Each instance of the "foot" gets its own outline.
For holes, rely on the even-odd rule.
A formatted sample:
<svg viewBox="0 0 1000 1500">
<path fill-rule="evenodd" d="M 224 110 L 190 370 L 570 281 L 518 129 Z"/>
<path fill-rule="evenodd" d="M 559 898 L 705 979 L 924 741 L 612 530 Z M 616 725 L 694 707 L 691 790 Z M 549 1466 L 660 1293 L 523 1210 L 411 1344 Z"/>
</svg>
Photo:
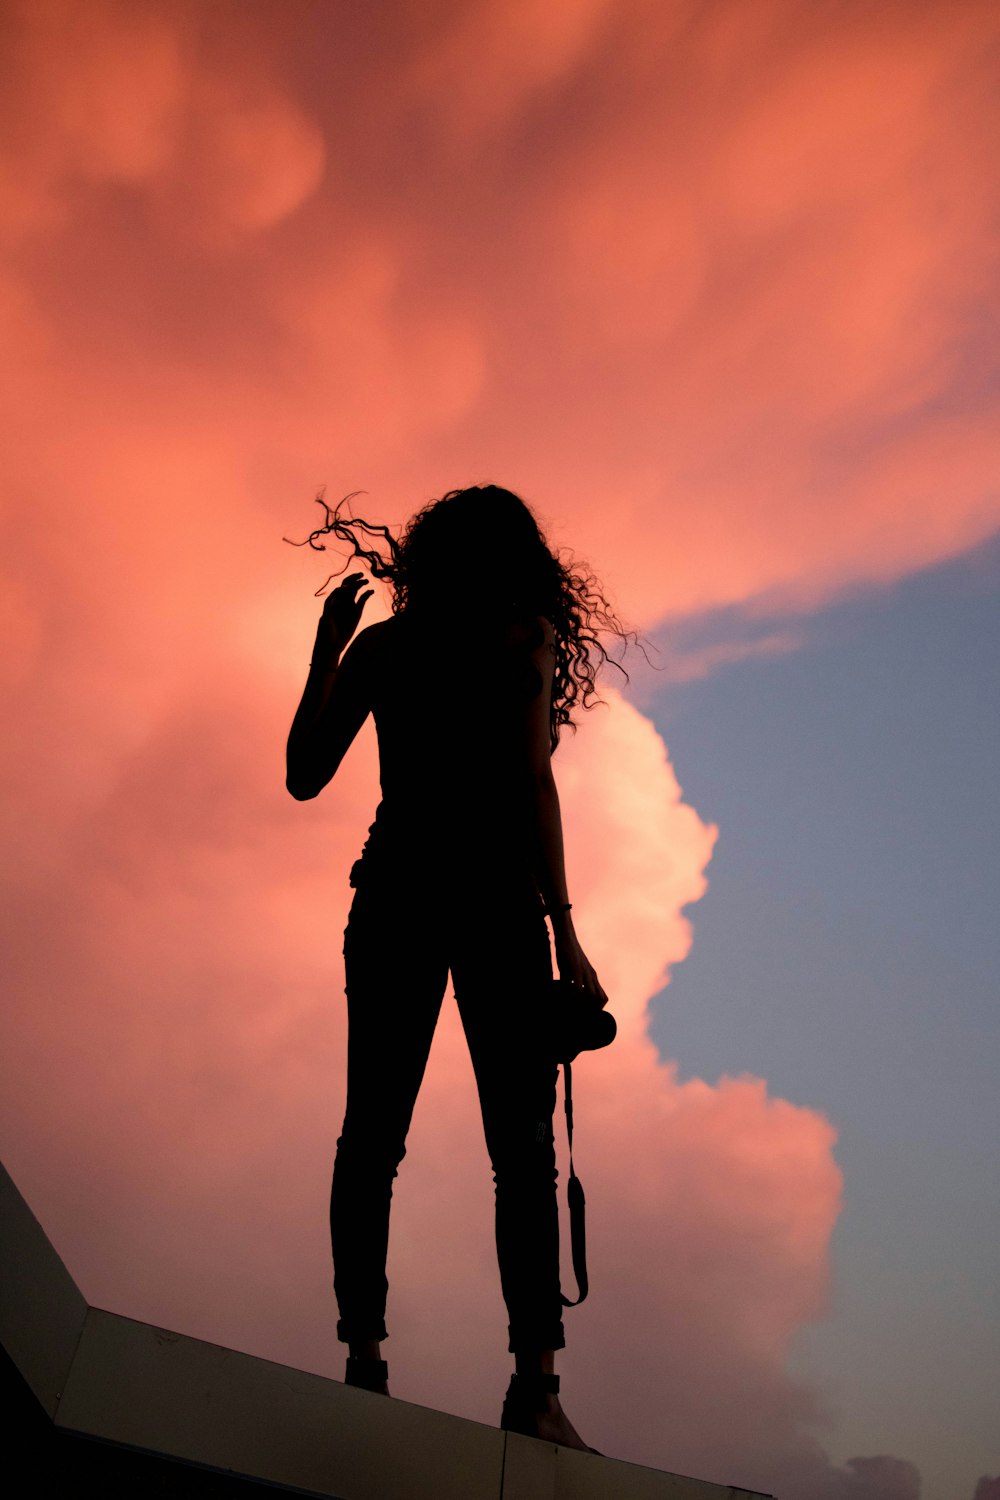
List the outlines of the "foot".
<svg viewBox="0 0 1000 1500">
<path fill-rule="evenodd" d="M 500 1427 L 562 1446 L 596 1454 L 600 1452 L 583 1441 L 562 1409 L 558 1395 L 559 1378 L 550 1372 L 538 1372 L 533 1375 L 519 1372 L 512 1379 L 505 1398 Z"/>
<path fill-rule="evenodd" d="M 376 1393 L 390 1396 L 387 1381 L 388 1372 L 387 1361 L 361 1356 L 350 1355 L 347 1360 L 344 1383 Z"/>
<path fill-rule="evenodd" d="M 535 1412 L 538 1439 L 587 1452 L 598 1452 L 583 1441 L 562 1409 L 558 1396 L 546 1396 L 544 1408 Z"/>
</svg>

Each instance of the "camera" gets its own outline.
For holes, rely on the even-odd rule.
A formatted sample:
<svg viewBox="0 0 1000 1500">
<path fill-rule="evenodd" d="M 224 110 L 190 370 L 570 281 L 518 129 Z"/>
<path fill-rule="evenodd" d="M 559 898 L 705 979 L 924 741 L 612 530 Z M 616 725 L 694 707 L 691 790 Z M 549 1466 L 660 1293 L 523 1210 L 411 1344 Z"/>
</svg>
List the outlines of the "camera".
<svg viewBox="0 0 1000 1500">
<path fill-rule="evenodd" d="M 543 997 L 541 1020 L 547 1049 L 557 1062 L 572 1062 L 582 1050 L 598 1050 L 610 1044 L 616 1036 L 617 1026 L 614 1016 L 591 995 L 567 980 L 552 979 L 546 987 Z"/>
</svg>

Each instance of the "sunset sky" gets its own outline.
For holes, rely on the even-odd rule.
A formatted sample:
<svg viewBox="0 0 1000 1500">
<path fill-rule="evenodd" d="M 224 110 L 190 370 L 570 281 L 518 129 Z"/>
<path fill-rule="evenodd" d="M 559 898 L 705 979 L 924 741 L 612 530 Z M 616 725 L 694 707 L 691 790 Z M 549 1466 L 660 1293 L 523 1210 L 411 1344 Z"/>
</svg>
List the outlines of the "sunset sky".
<svg viewBox="0 0 1000 1500">
<path fill-rule="evenodd" d="M 1000 839 L 1000 383 L 997 378 L 1000 8 L 991 0 L 134 0 L 7 0 L 0 100 L 3 782 L 5 1007 L 0 1155 L 93 1304 L 341 1379 L 326 1220 L 330 1166 L 344 1108 L 346 1023 L 341 948 L 355 860 L 378 798 L 372 725 L 318 801 L 298 805 L 284 791 L 284 738 L 305 677 L 323 579 L 343 559 L 283 545 L 317 525 L 319 487 L 393 526 L 445 489 L 490 480 L 524 494 L 556 545 L 592 563 L 623 614 L 652 644 L 557 751 L 574 915 L 621 1025 L 618 1041 L 574 1070 L 575 1160 L 587 1190 L 591 1297 L 565 1314 L 564 1405 L 586 1440 L 613 1456 L 801 1500 L 1000 1500 L 1000 1155 L 997 868 Z M 467 1050 L 448 996 L 395 1192 L 385 1353 L 395 1396 L 496 1424 L 511 1364 L 493 1240 L 493 1188 Z"/>
</svg>

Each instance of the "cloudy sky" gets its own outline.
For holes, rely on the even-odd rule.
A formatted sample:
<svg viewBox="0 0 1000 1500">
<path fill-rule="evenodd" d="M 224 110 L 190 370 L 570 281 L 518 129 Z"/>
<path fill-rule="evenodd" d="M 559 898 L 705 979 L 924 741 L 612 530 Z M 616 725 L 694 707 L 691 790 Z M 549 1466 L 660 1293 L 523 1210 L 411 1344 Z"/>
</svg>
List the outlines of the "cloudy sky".
<svg viewBox="0 0 1000 1500">
<path fill-rule="evenodd" d="M 408 0 L 352 6 L 311 0 L 29 0 L 5 5 L 0 127 L 3 527 L 5 927 L 3 1158 L 93 1303 L 340 1378 L 327 1239 L 328 1176 L 344 1103 L 345 1022 L 341 952 L 348 877 L 378 796 L 371 725 L 320 800 L 296 805 L 283 789 L 283 739 L 304 678 L 327 558 L 281 544 L 315 525 L 314 494 L 366 490 L 366 512 L 394 526 L 448 487 L 493 480 L 526 495 L 556 544 L 593 563 L 624 614 L 657 648 L 557 752 L 577 924 L 622 1024 L 618 1042 L 577 1068 L 578 1166 L 587 1189 L 592 1296 L 566 1315 L 565 1406 L 588 1442 L 629 1460 L 809 1500 L 997 1500 L 1000 1319 L 997 1292 L 997 841 L 1000 394 L 996 374 L 1000 15 L 991 0 Z M 387 1353 L 395 1395 L 495 1424 L 510 1365 L 492 1235 L 492 1184 L 464 1040 L 448 999 L 395 1193 Z"/>
</svg>

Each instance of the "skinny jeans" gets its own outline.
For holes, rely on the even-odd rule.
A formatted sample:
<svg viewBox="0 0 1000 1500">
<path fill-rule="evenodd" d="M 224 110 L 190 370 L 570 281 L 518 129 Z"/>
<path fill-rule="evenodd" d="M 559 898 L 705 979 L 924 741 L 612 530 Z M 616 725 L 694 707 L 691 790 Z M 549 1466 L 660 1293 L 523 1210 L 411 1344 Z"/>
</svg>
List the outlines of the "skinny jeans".
<svg viewBox="0 0 1000 1500">
<path fill-rule="evenodd" d="M 553 1125 L 558 1067 L 543 1051 L 534 1025 L 539 987 L 552 978 L 550 941 L 538 888 L 524 871 L 492 872 L 488 880 L 429 879 L 426 871 L 359 876 L 344 938 L 348 1026 L 347 1103 L 334 1163 L 330 1217 L 339 1341 L 386 1340 L 387 1258 L 391 1197 L 450 970 L 457 1004 L 472 1060 L 495 1187 L 495 1232 L 501 1287 L 507 1310 L 510 1353 L 565 1347 L 559 1267 L 559 1234 Z"/>
</svg>

